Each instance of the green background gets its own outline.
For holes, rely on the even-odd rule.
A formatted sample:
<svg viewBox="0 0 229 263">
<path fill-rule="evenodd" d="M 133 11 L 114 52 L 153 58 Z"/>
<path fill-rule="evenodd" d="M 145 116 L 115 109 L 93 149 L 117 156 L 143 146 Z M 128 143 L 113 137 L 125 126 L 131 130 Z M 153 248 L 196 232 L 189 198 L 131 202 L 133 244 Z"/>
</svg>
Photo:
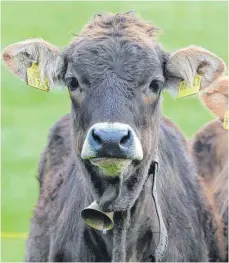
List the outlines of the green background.
<svg viewBox="0 0 229 263">
<path fill-rule="evenodd" d="M 228 12 L 228 4 L 224 2 L 215 2 L 2 2 L 2 48 L 8 45 L 28 38 L 39 37 L 61 47 L 67 45 L 75 33 L 79 32 L 83 25 L 92 17 L 94 13 L 103 11 L 118 12 L 133 10 L 146 20 L 150 20 L 156 25 L 163 29 L 164 33 L 160 40 L 166 51 L 172 51 L 193 44 L 207 48 L 221 57 L 227 62 L 228 32 L 227 24 Z M 47 136 L 50 126 L 61 116 L 68 112 L 70 107 L 67 91 L 59 91 L 48 93 L 33 89 L 29 87 L 12 75 L 2 65 L 2 78 L 1 82 L 2 94 L 2 204 L 2 235 L 11 235 L 11 237 L 2 237 L 2 261 L 23 261 L 25 253 L 25 238 L 17 237 L 18 233 L 27 233 L 32 212 L 38 196 L 37 169 L 40 154 L 47 140 Z M 163 109 L 164 113 L 177 123 L 184 132 L 187 138 L 191 137 L 195 132 L 213 117 L 201 104 L 196 96 L 189 98 L 176 100 L 168 94 L 164 94 Z"/>
</svg>

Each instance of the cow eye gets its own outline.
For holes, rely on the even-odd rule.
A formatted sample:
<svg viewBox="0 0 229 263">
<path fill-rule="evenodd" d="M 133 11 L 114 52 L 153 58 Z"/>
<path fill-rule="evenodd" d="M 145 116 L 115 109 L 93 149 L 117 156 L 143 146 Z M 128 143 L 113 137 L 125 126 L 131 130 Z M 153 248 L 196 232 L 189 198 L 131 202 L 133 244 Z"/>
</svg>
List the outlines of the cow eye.
<svg viewBox="0 0 229 263">
<path fill-rule="evenodd" d="M 79 89 L 79 83 L 77 79 L 73 77 L 69 78 L 68 78 L 65 80 L 66 84 L 70 91 L 75 91 L 78 87 Z"/>
<path fill-rule="evenodd" d="M 162 87 L 162 82 L 161 82 L 157 80 L 154 80 L 151 82 L 149 87 L 152 92 L 157 93 L 159 92 Z"/>
</svg>

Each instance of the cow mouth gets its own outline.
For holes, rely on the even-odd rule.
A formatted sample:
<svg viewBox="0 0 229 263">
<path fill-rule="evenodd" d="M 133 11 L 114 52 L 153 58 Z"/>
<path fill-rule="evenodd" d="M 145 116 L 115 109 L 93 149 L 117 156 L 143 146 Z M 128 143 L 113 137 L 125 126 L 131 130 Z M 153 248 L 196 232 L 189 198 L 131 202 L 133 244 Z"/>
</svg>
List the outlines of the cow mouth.
<svg viewBox="0 0 229 263">
<path fill-rule="evenodd" d="M 102 170 L 104 175 L 109 176 L 117 176 L 121 174 L 130 164 L 133 161 L 130 159 L 118 158 L 114 158 L 104 157 L 102 158 L 91 158 L 90 161 L 92 165 L 96 166 Z"/>
</svg>

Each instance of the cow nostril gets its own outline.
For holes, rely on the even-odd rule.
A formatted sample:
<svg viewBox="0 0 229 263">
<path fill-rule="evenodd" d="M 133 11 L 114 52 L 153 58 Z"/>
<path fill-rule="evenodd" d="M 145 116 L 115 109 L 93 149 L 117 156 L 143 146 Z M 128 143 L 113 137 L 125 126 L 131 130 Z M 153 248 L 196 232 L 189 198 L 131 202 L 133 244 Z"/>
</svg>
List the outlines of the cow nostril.
<svg viewBox="0 0 229 263">
<path fill-rule="evenodd" d="M 126 143 L 130 138 L 130 134 L 131 136 L 129 129 L 128 132 L 125 136 L 124 135 L 120 141 L 120 145 L 122 145 Z"/>
<path fill-rule="evenodd" d="M 93 128 L 92 132 L 92 136 L 95 142 L 99 143 L 97 144 L 102 144 L 102 140 L 99 135 L 98 136 Z"/>
</svg>

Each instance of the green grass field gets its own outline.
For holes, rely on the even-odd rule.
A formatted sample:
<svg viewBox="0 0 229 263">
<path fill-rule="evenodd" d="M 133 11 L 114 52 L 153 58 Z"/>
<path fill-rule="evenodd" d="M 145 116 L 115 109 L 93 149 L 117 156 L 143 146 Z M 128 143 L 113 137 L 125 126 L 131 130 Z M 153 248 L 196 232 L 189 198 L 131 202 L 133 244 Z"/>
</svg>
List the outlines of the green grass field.
<svg viewBox="0 0 229 263">
<path fill-rule="evenodd" d="M 2 2 L 2 48 L 12 43 L 33 37 L 40 37 L 56 45 L 63 47 L 68 44 L 74 33 L 79 32 L 83 25 L 92 17 L 94 13 L 103 11 L 118 12 L 133 10 L 145 19 L 150 20 L 156 25 L 163 29 L 164 34 L 161 38 L 161 42 L 166 50 L 171 51 L 193 44 L 207 48 L 223 58 L 227 62 L 228 37 L 227 32 L 228 4 L 224 2 L 215 2 L 86 2 Z M 38 184 L 35 178 L 40 154 L 46 143 L 47 134 L 52 124 L 62 115 L 68 112 L 70 107 L 67 91 L 59 91 L 51 93 L 46 93 L 27 86 L 11 74 L 2 66 L 2 79 L 1 83 L 2 93 L 2 196 L 2 219 L 1 223 L 2 239 L 2 251 L 1 262 L 23 261 L 25 253 L 25 238 L 20 236 L 20 233 L 28 233 L 30 220 L 38 194 Z M 189 98 L 176 100 L 168 94 L 164 94 L 163 112 L 177 123 L 188 139 L 203 125 L 214 117 L 203 107 L 196 96 Z"/>
</svg>

